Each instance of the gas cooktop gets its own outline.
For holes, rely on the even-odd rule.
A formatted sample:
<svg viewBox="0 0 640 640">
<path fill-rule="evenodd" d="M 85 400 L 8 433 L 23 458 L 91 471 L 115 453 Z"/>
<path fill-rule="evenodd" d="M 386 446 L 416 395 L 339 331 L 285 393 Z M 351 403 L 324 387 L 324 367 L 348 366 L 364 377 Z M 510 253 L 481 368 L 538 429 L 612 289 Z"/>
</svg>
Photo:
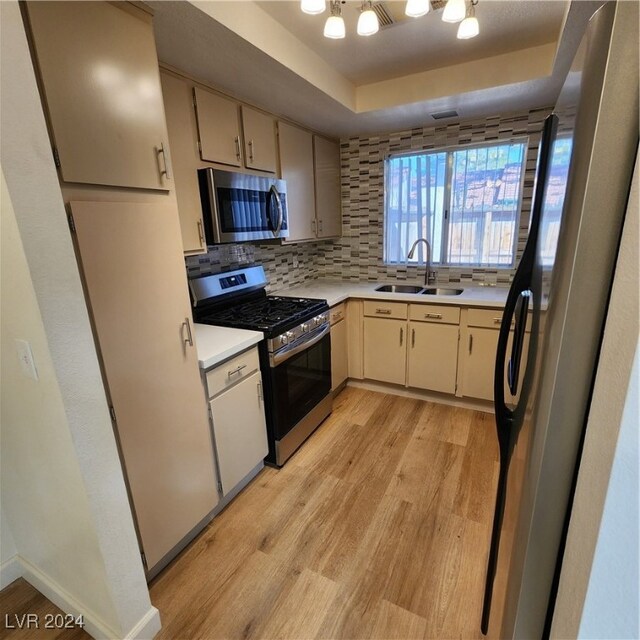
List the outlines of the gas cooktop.
<svg viewBox="0 0 640 640">
<path fill-rule="evenodd" d="M 189 282 L 194 303 L 194 318 L 196 322 L 264 332 L 267 338 L 273 338 L 306 321 L 311 319 L 326 311 L 328 306 L 325 300 L 277 296 L 268 296 L 265 291 L 266 281 L 262 267 L 250 267 L 241 270 L 194 279 Z"/>
</svg>

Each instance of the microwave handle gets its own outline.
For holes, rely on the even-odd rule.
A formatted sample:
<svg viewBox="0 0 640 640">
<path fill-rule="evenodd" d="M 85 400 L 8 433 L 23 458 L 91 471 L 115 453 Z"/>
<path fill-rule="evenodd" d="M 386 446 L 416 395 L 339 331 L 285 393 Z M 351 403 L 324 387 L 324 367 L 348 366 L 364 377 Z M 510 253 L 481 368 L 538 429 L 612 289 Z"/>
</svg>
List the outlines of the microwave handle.
<svg viewBox="0 0 640 640">
<path fill-rule="evenodd" d="M 275 201 L 278 214 L 277 223 L 273 232 L 275 237 L 278 237 L 282 228 L 283 220 L 283 211 L 280 196 L 274 183 L 270 188 L 270 193 L 273 197 Z"/>
</svg>

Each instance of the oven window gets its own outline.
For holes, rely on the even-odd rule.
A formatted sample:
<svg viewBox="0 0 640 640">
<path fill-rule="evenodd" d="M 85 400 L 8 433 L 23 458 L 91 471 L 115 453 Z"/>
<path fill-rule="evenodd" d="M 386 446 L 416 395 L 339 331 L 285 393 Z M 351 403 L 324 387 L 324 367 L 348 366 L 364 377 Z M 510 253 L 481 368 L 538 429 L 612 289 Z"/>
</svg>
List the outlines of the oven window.
<svg viewBox="0 0 640 640">
<path fill-rule="evenodd" d="M 274 417 L 274 433 L 277 440 L 281 439 L 324 398 L 330 393 L 331 383 L 331 359 L 330 334 L 327 334 L 322 340 L 308 349 L 292 357 L 271 370 L 273 377 Z"/>
</svg>

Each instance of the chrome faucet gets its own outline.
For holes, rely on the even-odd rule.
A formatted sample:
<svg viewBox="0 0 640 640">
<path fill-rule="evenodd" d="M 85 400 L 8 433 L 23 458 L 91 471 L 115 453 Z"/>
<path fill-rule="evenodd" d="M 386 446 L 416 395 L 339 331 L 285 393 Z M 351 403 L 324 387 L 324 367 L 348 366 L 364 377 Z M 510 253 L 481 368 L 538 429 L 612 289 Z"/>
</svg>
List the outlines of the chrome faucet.
<svg viewBox="0 0 640 640">
<path fill-rule="evenodd" d="M 418 238 L 413 244 L 407 256 L 407 260 L 413 259 L 417 245 L 421 242 L 424 242 L 426 246 L 425 273 L 425 279 L 424 283 L 425 287 L 426 287 L 433 283 L 432 280 L 435 280 L 435 273 L 431 271 L 431 246 L 428 240 L 422 238 Z"/>
</svg>

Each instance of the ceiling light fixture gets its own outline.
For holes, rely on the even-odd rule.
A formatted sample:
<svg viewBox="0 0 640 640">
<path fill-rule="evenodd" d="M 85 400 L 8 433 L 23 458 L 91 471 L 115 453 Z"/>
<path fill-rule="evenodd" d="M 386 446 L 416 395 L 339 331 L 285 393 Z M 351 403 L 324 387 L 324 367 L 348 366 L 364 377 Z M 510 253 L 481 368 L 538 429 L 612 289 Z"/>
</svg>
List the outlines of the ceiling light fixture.
<svg viewBox="0 0 640 640">
<path fill-rule="evenodd" d="M 443 22 L 456 23 L 462 21 L 466 15 L 466 4 L 465 0 L 448 0 L 443 13 L 442 18 Z"/>
<path fill-rule="evenodd" d="M 430 0 L 407 0 L 406 8 L 405 9 L 405 13 L 407 16 L 416 18 L 425 15 L 429 12 L 430 8 Z"/>
<path fill-rule="evenodd" d="M 475 16 L 475 6 L 479 0 L 470 0 L 469 9 L 465 18 L 460 24 L 458 29 L 457 36 L 458 39 L 469 39 L 479 35 L 479 24 L 477 19 Z"/>
<path fill-rule="evenodd" d="M 333 39 L 340 39 L 345 38 L 345 25 L 344 20 L 341 14 L 342 13 L 341 6 L 341 0 L 331 0 L 330 4 L 331 10 L 331 14 L 326 21 L 324 29 L 324 36 Z"/>
<path fill-rule="evenodd" d="M 378 32 L 379 26 L 378 18 L 372 7 L 372 0 L 365 0 L 362 4 L 361 13 L 357 25 L 357 34 L 363 36 L 369 36 Z"/>
<path fill-rule="evenodd" d="M 315 15 L 321 14 L 325 11 L 326 7 L 326 0 L 301 0 L 300 6 L 302 11 L 308 14 Z"/>
</svg>

